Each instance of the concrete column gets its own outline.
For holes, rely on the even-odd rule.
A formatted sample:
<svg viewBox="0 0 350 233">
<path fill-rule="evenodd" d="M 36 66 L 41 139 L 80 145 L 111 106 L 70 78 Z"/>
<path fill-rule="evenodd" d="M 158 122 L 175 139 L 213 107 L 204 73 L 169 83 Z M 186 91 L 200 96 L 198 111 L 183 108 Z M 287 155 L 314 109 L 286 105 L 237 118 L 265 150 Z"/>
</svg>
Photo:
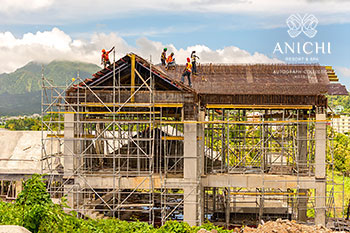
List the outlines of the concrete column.
<svg viewBox="0 0 350 233">
<path fill-rule="evenodd" d="M 205 161 L 205 155 L 204 157 L 205 149 L 205 124 L 198 124 L 197 127 L 198 133 L 197 131 L 198 137 L 198 153 L 200 161 L 200 174 L 203 175 L 204 175 L 205 171 L 204 167 Z M 204 122 L 205 120 L 205 111 L 200 111 L 199 114 L 199 120 L 200 122 Z"/>
<path fill-rule="evenodd" d="M 17 180 L 15 184 L 15 189 L 16 193 L 15 197 L 17 198 L 18 194 L 22 191 L 23 186 L 22 185 L 22 180 Z"/>
<path fill-rule="evenodd" d="M 326 122 L 316 122 L 315 129 L 315 169 L 316 187 L 315 196 L 316 194 L 315 202 L 316 206 L 315 207 L 315 224 L 320 224 L 325 226 L 326 222 Z M 316 120 L 326 120 L 326 114 L 316 114 Z"/>
<path fill-rule="evenodd" d="M 64 115 L 64 121 L 65 119 L 64 126 L 64 172 L 64 176 L 67 177 L 71 176 L 73 174 L 74 166 L 73 167 L 74 161 L 73 162 L 74 154 L 74 122 L 74 114 L 67 113 L 65 114 Z"/>
<path fill-rule="evenodd" d="M 74 185 L 67 184 L 65 185 L 64 186 L 64 193 L 66 194 L 67 204 L 70 208 L 66 208 L 64 209 L 66 212 L 70 212 L 68 211 L 73 210 L 75 205 L 74 204 Z"/>
<path fill-rule="evenodd" d="M 227 229 L 228 229 L 230 222 L 231 204 L 230 206 L 231 198 L 230 199 L 231 188 L 229 187 L 227 188 L 226 189 L 227 193 L 225 203 L 226 204 L 225 207 L 225 224 Z"/>
<path fill-rule="evenodd" d="M 74 136 L 74 114 L 66 113 L 64 116 L 64 158 L 63 156 L 64 162 L 63 160 L 64 168 L 64 177 L 72 179 L 73 178 L 72 176 L 74 172 L 74 166 L 75 160 L 74 162 L 75 155 Z M 67 182 L 69 183 L 64 185 L 64 194 L 66 195 L 67 201 L 67 205 L 74 209 L 74 189 L 73 191 L 74 186 L 69 182 Z M 68 212 L 72 209 L 67 209 Z"/>
<path fill-rule="evenodd" d="M 205 160 L 205 154 L 204 156 L 205 150 L 205 125 L 200 123 L 201 124 L 197 124 L 197 146 L 199 161 L 199 173 L 197 176 L 197 180 L 200 181 L 201 177 L 201 176 L 205 174 L 205 168 L 204 170 Z M 204 188 L 201 184 L 201 181 L 198 192 L 199 191 L 200 198 L 199 211 L 200 212 L 199 217 L 199 225 L 200 225 L 205 222 L 204 221 L 205 216 L 204 209 L 204 194 L 205 196 Z M 204 122 L 205 120 L 205 111 L 199 111 L 199 115 L 198 117 L 200 122 Z"/>
<path fill-rule="evenodd" d="M 298 123 L 298 133 L 297 137 L 298 149 L 298 161 L 299 167 L 298 165 L 299 173 L 304 175 L 307 171 L 307 123 Z M 307 198 L 308 189 L 299 189 L 298 200 L 298 214 L 297 218 L 299 221 L 306 222 L 307 220 L 307 208 L 308 196 Z M 300 118 L 304 120 L 307 118 Z"/>
<path fill-rule="evenodd" d="M 102 134 L 99 139 L 97 139 L 95 144 L 96 146 L 96 153 L 98 158 L 99 164 L 99 168 L 102 169 L 103 167 L 104 158 L 105 150 L 104 152 L 105 145 L 103 140 L 104 136 Z M 100 135 L 104 130 L 104 124 L 102 123 L 97 123 L 96 126 L 96 137 Z"/>
<path fill-rule="evenodd" d="M 184 126 L 184 178 L 185 182 L 184 189 L 184 221 L 188 223 L 191 227 L 197 225 L 198 219 L 198 186 L 199 188 L 198 181 L 199 167 L 198 160 L 197 131 L 198 131 L 196 123 L 185 123 Z"/>
</svg>

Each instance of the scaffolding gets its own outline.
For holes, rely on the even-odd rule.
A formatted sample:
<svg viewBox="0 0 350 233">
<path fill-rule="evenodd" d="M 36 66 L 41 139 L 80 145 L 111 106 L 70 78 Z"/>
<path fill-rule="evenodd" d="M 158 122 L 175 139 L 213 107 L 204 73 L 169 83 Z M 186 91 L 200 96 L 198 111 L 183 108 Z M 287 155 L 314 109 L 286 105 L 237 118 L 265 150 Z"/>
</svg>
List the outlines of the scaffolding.
<svg viewBox="0 0 350 233">
<path fill-rule="evenodd" d="M 184 100 L 172 102 L 161 101 L 156 91 L 159 86 L 155 80 L 163 74 L 149 62 L 137 59 L 134 54 L 128 54 L 129 62 L 117 62 L 100 72 L 98 80 L 88 80 L 78 77 L 68 85 L 56 86 L 43 75 L 42 80 L 42 174 L 48 174 L 48 190 L 53 198 L 67 197 L 69 206 L 82 218 L 106 218 L 113 217 L 125 220 L 139 220 L 159 225 L 171 219 L 186 220 L 186 210 L 193 208 L 192 224 L 201 224 L 205 219 L 224 225 L 255 224 L 269 219 L 286 218 L 307 222 L 316 208 L 315 200 L 321 197 L 327 200 L 326 215 L 330 218 L 343 217 L 344 203 L 341 207 L 335 206 L 336 183 L 333 175 L 328 175 L 325 197 L 317 195 L 315 175 L 317 164 L 315 160 L 316 143 L 315 134 L 317 124 L 327 125 L 327 120 L 317 119 L 317 113 L 326 114 L 324 109 L 318 109 L 311 105 L 293 105 L 265 106 L 209 104 L 198 108 L 188 108 Z M 210 178 L 225 177 L 236 181 L 240 179 L 255 180 L 251 185 L 246 182 L 229 183 L 211 182 Z M 329 171 L 333 171 L 332 139 L 328 137 L 328 153 Z M 196 117 L 189 119 L 185 115 L 194 112 Z"/>
</svg>

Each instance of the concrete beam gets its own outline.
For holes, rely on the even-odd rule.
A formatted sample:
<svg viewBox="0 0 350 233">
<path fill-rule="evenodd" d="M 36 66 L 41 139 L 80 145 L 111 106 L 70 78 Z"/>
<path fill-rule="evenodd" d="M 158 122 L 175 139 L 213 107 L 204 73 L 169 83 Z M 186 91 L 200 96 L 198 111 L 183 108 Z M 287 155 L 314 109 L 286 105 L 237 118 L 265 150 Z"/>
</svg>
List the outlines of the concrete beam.
<svg viewBox="0 0 350 233">
<path fill-rule="evenodd" d="M 111 189 L 115 188 L 126 189 L 133 189 L 137 187 L 140 189 L 149 189 L 150 185 L 151 185 L 150 181 L 153 180 L 153 186 L 156 190 L 161 188 L 161 181 L 159 175 L 154 175 L 151 180 L 148 176 L 144 177 L 138 176 L 140 177 L 123 177 L 103 176 L 94 175 L 92 176 L 87 176 L 83 179 L 79 177 L 75 178 L 82 188 L 89 188 L 91 187 L 95 189 Z M 166 181 L 173 180 L 173 184 L 178 184 L 175 186 L 169 185 L 169 188 L 179 188 L 179 183 L 183 181 L 183 179 L 168 179 Z"/>
<path fill-rule="evenodd" d="M 266 174 L 263 176 L 259 174 L 214 174 L 212 175 L 207 175 L 202 178 L 202 185 L 205 187 L 234 187 L 257 188 L 263 188 L 261 187 L 270 188 L 278 188 L 283 189 L 294 188 L 298 188 L 311 189 L 315 188 L 315 177 L 299 177 L 288 175 L 268 175 Z"/>
<path fill-rule="evenodd" d="M 264 179 L 260 174 L 213 174 L 211 175 L 202 176 L 201 185 L 203 187 L 215 187 L 219 188 L 226 187 L 235 187 L 260 188 L 264 185 L 267 188 L 278 188 L 282 189 L 293 188 L 297 188 L 298 185 L 296 176 L 284 175 L 264 175 Z M 138 186 L 142 189 L 146 189 L 150 186 L 148 177 L 123 177 L 119 178 L 117 177 L 113 178 L 113 176 L 100 175 L 94 174 L 96 175 L 86 176 L 83 181 L 78 177 L 76 178 L 78 183 L 84 188 L 88 188 L 91 187 L 97 189 L 112 189 L 114 181 L 117 188 L 118 186 L 122 189 L 132 189 Z M 182 189 L 185 187 L 190 187 L 197 183 L 191 179 L 179 178 L 166 178 L 164 184 L 166 188 L 173 189 Z M 315 177 L 299 177 L 299 188 L 312 189 L 316 188 Z M 153 187 L 160 190 L 162 182 L 159 175 L 152 175 Z"/>
</svg>

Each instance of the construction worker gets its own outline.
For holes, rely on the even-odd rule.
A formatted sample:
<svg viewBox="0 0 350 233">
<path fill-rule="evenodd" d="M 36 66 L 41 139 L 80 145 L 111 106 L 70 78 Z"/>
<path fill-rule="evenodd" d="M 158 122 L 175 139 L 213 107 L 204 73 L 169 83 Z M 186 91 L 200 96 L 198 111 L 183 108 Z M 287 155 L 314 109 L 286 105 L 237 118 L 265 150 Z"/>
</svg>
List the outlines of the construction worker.
<svg viewBox="0 0 350 233">
<path fill-rule="evenodd" d="M 192 51 L 191 55 L 192 65 L 193 69 L 192 70 L 194 75 L 197 74 L 196 63 L 196 59 L 199 59 L 198 55 L 197 57 L 195 53 L 197 52 L 196 51 Z"/>
<path fill-rule="evenodd" d="M 166 54 L 167 48 L 164 48 L 162 53 L 161 56 L 161 60 L 162 66 L 165 66 L 166 64 Z"/>
<path fill-rule="evenodd" d="M 113 46 L 107 53 L 105 49 L 102 49 L 101 64 L 102 65 L 103 63 L 105 69 L 108 66 L 106 65 L 111 65 L 109 58 L 109 53 L 114 50 L 115 47 Z"/>
<path fill-rule="evenodd" d="M 174 53 L 172 52 L 168 58 L 166 60 L 167 65 L 166 67 L 167 71 L 168 69 L 173 67 L 174 69 L 176 65 L 175 62 Z"/>
<path fill-rule="evenodd" d="M 192 66 L 190 58 L 187 58 L 187 62 L 181 78 L 181 82 L 184 83 L 184 77 L 187 76 L 190 88 L 191 87 L 192 87 L 191 79 L 190 77 L 192 70 Z"/>
</svg>

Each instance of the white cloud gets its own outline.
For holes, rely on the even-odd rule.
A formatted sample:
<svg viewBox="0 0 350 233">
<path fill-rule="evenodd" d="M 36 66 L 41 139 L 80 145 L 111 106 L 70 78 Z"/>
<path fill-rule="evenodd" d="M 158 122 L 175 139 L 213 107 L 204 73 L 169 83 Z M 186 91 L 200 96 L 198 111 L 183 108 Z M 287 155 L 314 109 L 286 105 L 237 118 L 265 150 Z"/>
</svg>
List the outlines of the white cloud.
<svg viewBox="0 0 350 233">
<path fill-rule="evenodd" d="M 16 14 L 21 11 L 31 12 L 32 11 L 36 11 L 41 9 L 46 8 L 53 4 L 54 0 L 29 0 L 31 1 L 25 0 L 0 0 L 0 12 L 8 13 L 6 14 L 12 13 Z"/>
<path fill-rule="evenodd" d="M 116 57 L 119 58 L 132 51 L 148 60 L 152 55 L 152 60 L 155 64 L 159 63 L 160 55 L 163 48 L 167 46 L 169 53 L 174 51 L 177 63 L 184 63 L 192 50 L 196 50 L 201 63 L 276 63 L 281 61 L 270 58 L 260 53 L 251 54 L 246 51 L 233 46 L 227 47 L 217 50 L 213 50 L 204 45 L 197 45 L 184 48 L 176 48 L 173 44 L 165 45 L 160 42 L 152 41 L 146 38 L 139 38 L 136 42 L 136 47 L 131 46 L 121 37 L 114 33 L 107 34 L 101 33 L 92 35 L 89 40 L 72 39 L 69 35 L 57 28 L 54 28 L 50 31 L 38 32 L 34 34 L 30 33 L 24 34 L 21 38 L 17 38 L 10 32 L 0 33 L 0 73 L 7 72 L 11 72 L 31 61 L 48 62 L 55 60 L 69 60 L 82 61 L 100 64 L 100 55 L 102 47 L 108 49 L 115 45 L 116 49 Z"/>
<path fill-rule="evenodd" d="M 150 0 L 146 1 L 142 0 L 120 0 L 116 1 L 106 0 L 101 0 L 97 1 L 93 0 L 31 0 L 29 5 L 27 0 L 0 0 L 1 4 L 0 12 L 9 13 L 11 17 L 2 18 L 2 21 L 6 23 L 28 23 L 45 24 L 50 23 L 55 24 L 64 22 L 81 22 L 87 20 L 106 20 L 139 13 L 144 14 L 151 14 L 158 12 L 185 13 L 183 12 L 223 13 L 245 15 L 253 15 L 265 21 L 264 17 L 284 16 L 293 13 L 313 13 L 322 17 L 319 17 L 320 23 L 329 24 L 329 23 L 349 21 L 348 17 L 350 12 L 350 1 L 342 0 L 298 0 L 292 1 L 270 0 L 166 0 Z M 17 14 L 17 10 L 32 12 L 32 14 Z"/>
<path fill-rule="evenodd" d="M 336 71 L 337 71 L 339 72 L 341 76 L 350 78 L 350 68 L 344 67 L 337 67 Z"/>
</svg>

